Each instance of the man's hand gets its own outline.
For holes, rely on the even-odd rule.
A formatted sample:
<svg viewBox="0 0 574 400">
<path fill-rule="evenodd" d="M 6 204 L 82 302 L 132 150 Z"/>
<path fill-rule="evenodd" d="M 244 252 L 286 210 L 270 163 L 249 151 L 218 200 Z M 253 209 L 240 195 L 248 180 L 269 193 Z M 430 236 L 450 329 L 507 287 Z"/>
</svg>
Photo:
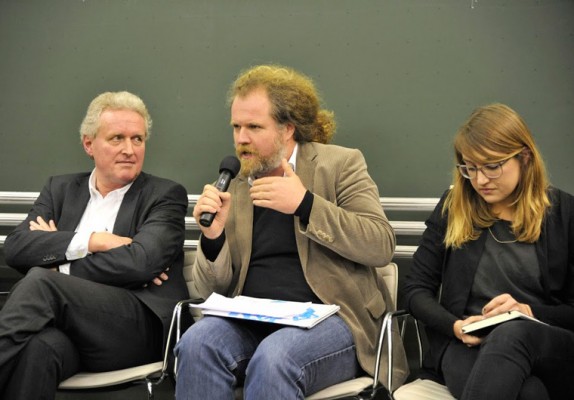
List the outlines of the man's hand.
<svg viewBox="0 0 574 400">
<path fill-rule="evenodd" d="M 484 317 L 489 317 L 504 313 L 510 311 L 519 311 L 529 316 L 534 317 L 530 307 L 528 304 L 519 303 L 509 294 L 505 293 L 495 297 L 488 303 L 483 307 L 482 313 Z"/>
<path fill-rule="evenodd" d="M 168 280 L 169 278 L 167 274 L 167 273 L 169 270 L 169 268 L 166 268 L 164 272 L 163 272 L 157 277 L 152 280 L 152 283 L 158 286 L 160 286 L 164 283 L 163 282 Z M 147 287 L 148 285 L 149 284 L 144 284 L 143 287 Z"/>
<path fill-rule="evenodd" d="M 132 238 L 117 235 L 107 232 L 94 232 L 90 237 L 88 245 L 88 251 L 92 253 L 107 251 L 121 246 L 128 245 L 132 243 Z"/>
<path fill-rule="evenodd" d="M 167 281 L 168 279 L 167 271 L 169 271 L 169 268 L 168 268 L 163 272 L 158 276 L 159 277 L 154 278 L 152 282 L 156 285 L 159 286 L 161 286 L 163 282 L 163 281 Z"/>
<path fill-rule="evenodd" d="M 293 214 L 302 202 L 307 190 L 302 183 L 289 164 L 286 159 L 282 159 L 282 166 L 285 176 L 281 177 L 266 177 L 255 180 L 250 190 L 250 195 L 254 205 L 261 207 L 269 208 L 287 214 Z"/>
<path fill-rule="evenodd" d="M 231 203 L 231 194 L 227 192 L 221 192 L 212 185 L 205 185 L 204 189 L 195 206 L 193 212 L 193 216 L 198 223 L 203 235 L 209 239 L 217 239 L 223 232 L 227 218 Z M 216 213 L 215 217 L 210 227 L 205 227 L 199 224 L 200 217 L 203 212 Z"/>
<path fill-rule="evenodd" d="M 38 216 L 36 220 L 37 221 L 30 221 L 29 225 L 29 229 L 32 231 L 57 231 L 56 225 L 55 224 L 53 220 L 49 220 L 47 223 L 41 216 Z"/>
</svg>

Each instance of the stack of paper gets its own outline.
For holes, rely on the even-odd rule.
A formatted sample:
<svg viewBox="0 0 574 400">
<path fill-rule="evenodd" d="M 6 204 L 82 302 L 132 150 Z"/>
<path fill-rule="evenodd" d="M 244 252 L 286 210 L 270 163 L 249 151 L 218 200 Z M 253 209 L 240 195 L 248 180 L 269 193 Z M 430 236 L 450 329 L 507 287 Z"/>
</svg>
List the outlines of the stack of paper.
<svg viewBox="0 0 574 400">
<path fill-rule="evenodd" d="M 296 326 L 306 328 L 310 328 L 329 316 L 339 311 L 340 307 L 336 305 L 317 304 L 309 302 L 305 303 L 268 299 L 255 298 L 246 296 L 239 296 L 231 298 L 214 293 L 203 303 L 191 306 L 201 309 L 203 314 L 273 323 Z"/>
</svg>

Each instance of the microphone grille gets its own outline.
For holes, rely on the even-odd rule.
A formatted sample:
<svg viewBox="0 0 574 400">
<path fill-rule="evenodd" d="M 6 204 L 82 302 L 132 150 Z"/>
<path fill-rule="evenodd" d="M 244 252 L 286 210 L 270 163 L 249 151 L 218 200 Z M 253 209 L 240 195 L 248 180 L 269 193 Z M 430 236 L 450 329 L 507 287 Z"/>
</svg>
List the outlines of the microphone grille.
<svg viewBox="0 0 574 400">
<path fill-rule="evenodd" d="M 236 176 L 240 169 L 240 163 L 238 159 L 234 156 L 229 155 L 231 156 L 227 156 L 221 161 L 220 165 L 219 170 L 220 173 L 225 170 L 229 171 L 233 179 Z"/>
</svg>

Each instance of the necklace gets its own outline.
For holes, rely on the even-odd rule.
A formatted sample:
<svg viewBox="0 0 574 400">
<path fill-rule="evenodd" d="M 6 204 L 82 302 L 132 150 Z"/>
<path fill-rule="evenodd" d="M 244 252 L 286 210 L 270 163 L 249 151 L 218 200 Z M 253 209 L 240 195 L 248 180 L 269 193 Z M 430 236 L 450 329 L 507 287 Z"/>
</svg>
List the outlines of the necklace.
<svg viewBox="0 0 574 400">
<path fill-rule="evenodd" d="M 508 244 L 517 242 L 517 239 L 505 241 L 500 240 L 495 236 L 490 227 L 488 227 L 488 231 L 489 231 L 493 239 L 497 242 L 501 244 Z"/>
</svg>

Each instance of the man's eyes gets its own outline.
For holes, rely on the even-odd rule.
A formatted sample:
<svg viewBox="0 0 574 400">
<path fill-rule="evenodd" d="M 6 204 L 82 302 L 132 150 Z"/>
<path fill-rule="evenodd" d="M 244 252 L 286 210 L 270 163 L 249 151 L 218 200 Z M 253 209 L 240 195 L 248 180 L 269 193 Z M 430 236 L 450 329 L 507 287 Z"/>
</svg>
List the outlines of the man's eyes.
<svg viewBox="0 0 574 400">
<path fill-rule="evenodd" d="M 264 128 L 260 125 L 256 124 L 248 124 L 244 126 L 247 129 L 251 131 L 263 129 Z M 238 131 L 241 130 L 241 126 L 237 124 L 232 124 L 234 131 Z"/>
<path fill-rule="evenodd" d="M 114 144 L 118 144 L 124 141 L 125 137 L 121 135 L 116 135 L 110 138 L 110 142 Z M 134 145 L 139 145 L 143 144 L 144 140 L 145 139 L 141 136 L 135 136 L 130 139 Z"/>
</svg>

